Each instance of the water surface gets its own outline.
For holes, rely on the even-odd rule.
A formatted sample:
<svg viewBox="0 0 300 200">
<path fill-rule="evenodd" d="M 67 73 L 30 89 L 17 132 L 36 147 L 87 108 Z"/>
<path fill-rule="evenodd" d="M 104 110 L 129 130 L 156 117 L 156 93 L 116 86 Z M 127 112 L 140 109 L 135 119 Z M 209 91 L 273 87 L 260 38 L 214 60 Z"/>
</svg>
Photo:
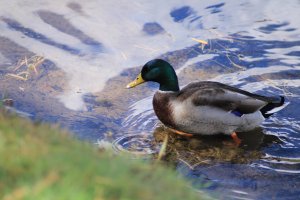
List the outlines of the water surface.
<svg viewBox="0 0 300 200">
<path fill-rule="evenodd" d="M 278 0 L 268 1 L 249 0 L 235 1 L 198 1 L 194 0 L 154 1 L 149 2 L 138 0 L 133 2 L 112 0 L 108 2 L 92 0 L 86 2 L 76 1 L 8 1 L 0 0 L 0 91 L 3 98 L 11 98 L 14 102 L 14 108 L 21 115 L 35 120 L 61 124 L 70 130 L 79 138 L 102 144 L 107 141 L 113 143 L 115 151 L 126 151 L 141 157 L 156 157 L 165 135 L 169 133 L 169 142 L 167 148 L 166 163 L 191 180 L 196 188 L 205 187 L 208 192 L 222 199 L 297 199 L 300 194 L 300 134 L 300 117 L 298 108 L 300 91 L 300 25 L 299 18 L 300 2 L 295 0 L 284 2 Z M 176 68 L 181 86 L 195 80 L 214 80 L 235 86 L 255 93 L 267 95 L 284 95 L 290 103 L 286 109 L 274 115 L 259 128 L 248 133 L 240 133 L 239 136 L 243 141 L 240 147 L 235 147 L 230 139 L 224 136 L 187 139 L 173 135 L 161 125 L 152 110 L 152 97 L 158 85 L 154 83 L 148 83 L 130 90 L 125 90 L 125 85 L 137 75 L 142 65 L 153 58 L 162 58 L 168 60 Z M 38 55 L 46 59 L 35 70 L 28 65 L 17 68 L 18 62 L 28 60 L 34 55 Z M 203 46 L 191 38 L 206 40 L 208 45 Z M 26 81 L 7 74 L 26 76 Z"/>
</svg>

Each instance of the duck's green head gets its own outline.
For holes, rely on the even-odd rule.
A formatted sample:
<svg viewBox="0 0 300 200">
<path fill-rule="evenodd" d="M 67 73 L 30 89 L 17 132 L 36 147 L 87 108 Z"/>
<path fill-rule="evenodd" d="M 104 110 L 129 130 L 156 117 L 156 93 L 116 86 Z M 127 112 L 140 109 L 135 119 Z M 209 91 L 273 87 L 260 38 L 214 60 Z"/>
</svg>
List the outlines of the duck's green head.
<svg viewBox="0 0 300 200">
<path fill-rule="evenodd" d="M 178 81 L 177 76 L 174 69 L 173 68 L 168 62 L 161 59 L 155 59 L 146 63 L 143 67 L 140 74 L 138 75 L 136 79 L 127 85 L 127 88 L 131 88 L 143 83 L 147 81 L 151 81 L 156 82 L 160 84 L 160 88 L 159 89 L 163 91 L 179 91 Z"/>
</svg>

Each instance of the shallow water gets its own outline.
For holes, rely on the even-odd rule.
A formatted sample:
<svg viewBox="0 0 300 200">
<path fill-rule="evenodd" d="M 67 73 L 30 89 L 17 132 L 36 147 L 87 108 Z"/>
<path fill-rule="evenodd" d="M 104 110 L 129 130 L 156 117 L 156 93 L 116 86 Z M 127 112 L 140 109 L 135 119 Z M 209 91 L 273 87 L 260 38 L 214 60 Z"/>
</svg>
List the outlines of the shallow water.
<svg viewBox="0 0 300 200">
<path fill-rule="evenodd" d="M 191 180 L 197 189 L 205 186 L 205 190 L 221 199 L 297 199 L 300 194 L 300 117 L 298 108 L 300 91 L 300 25 L 299 18 L 300 1 L 292 0 L 287 2 L 277 1 L 200 1 L 193 0 L 155 1 L 147 2 L 140 0 L 129 3 L 125 1 L 97 1 L 93 0 L 83 3 L 79 1 L 42 1 L 27 0 L 21 2 L 0 0 L 0 91 L 3 98 L 11 98 L 14 102 L 14 109 L 22 116 L 35 120 L 61 124 L 72 131 L 80 138 L 96 143 L 111 142 L 115 150 L 129 152 L 135 157 L 156 157 L 165 135 L 170 134 L 165 158 L 166 163 Z M 222 136 L 193 138 L 189 140 L 172 135 L 160 124 L 152 110 L 152 96 L 158 86 L 154 83 L 148 83 L 130 90 L 125 90 L 125 85 L 135 77 L 145 62 L 156 57 L 167 59 L 175 68 L 182 86 L 192 81 L 201 80 L 213 80 L 236 86 L 249 91 L 267 95 L 284 95 L 290 103 L 285 109 L 274 115 L 259 128 L 248 133 L 240 133 L 239 136 L 243 141 L 240 147 L 235 147 L 229 137 Z M 37 67 L 37 72 L 25 66 L 16 69 L 17 62 L 34 55 L 43 56 L 46 60 Z M 18 74 L 28 72 L 28 79 L 22 80 L 7 74 Z M 203 46 L 191 38 L 208 41 L 208 45 Z"/>
</svg>

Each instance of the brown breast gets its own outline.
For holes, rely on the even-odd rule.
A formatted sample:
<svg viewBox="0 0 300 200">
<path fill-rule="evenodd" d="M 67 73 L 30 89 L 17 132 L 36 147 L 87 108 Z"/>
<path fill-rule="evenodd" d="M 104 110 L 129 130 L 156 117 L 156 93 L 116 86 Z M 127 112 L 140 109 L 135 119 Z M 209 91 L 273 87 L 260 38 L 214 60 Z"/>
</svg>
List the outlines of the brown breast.
<svg viewBox="0 0 300 200">
<path fill-rule="evenodd" d="M 153 106 L 155 113 L 160 121 L 164 124 L 169 127 L 175 127 L 175 125 L 172 116 L 172 112 L 170 100 L 175 96 L 175 94 L 167 92 L 166 93 L 162 92 L 156 92 L 153 98 Z"/>
</svg>

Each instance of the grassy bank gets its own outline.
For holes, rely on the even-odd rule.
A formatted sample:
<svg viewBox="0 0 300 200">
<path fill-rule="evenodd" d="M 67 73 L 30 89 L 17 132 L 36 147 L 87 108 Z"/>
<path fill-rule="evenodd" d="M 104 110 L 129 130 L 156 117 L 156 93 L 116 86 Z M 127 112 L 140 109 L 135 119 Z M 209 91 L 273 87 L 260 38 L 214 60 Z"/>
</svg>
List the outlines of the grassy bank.
<svg viewBox="0 0 300 200">
<path fill-rule="evenodd" d="M 122 199 L 126 200 L 159 199 L 202 199 L 199 194 L 193 191 L 187 182 L 179 177 L 175 172 L 158 165 L 153 165 L 137 160 L 128 159 L 124 157 L 116 156 L 108 152 L 102 152 L 88 144 L 73 138 L 67 133 L 48 125 L 38 124 L 13 116 L 8 116 L 0 112 L 0 199 L 10 200 L 25 199 L 67 199 L 77 200 L 102 199 Z"/>
</svg>

